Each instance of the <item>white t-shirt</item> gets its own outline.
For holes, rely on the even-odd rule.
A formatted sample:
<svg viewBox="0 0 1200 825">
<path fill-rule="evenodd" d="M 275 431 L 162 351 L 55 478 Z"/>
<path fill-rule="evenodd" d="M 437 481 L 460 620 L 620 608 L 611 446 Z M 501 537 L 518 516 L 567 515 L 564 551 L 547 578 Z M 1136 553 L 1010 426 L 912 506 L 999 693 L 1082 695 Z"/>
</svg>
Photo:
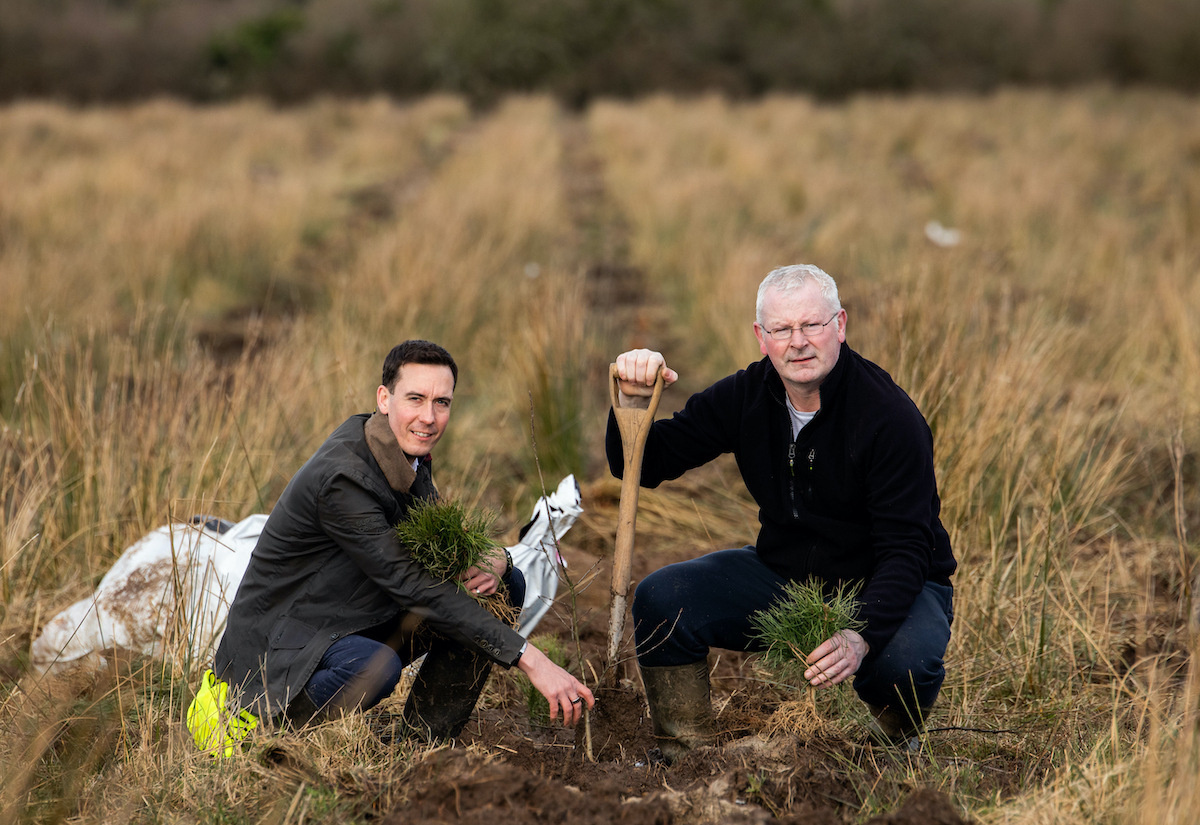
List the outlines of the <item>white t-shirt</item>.
<svg viewBox="0 0 1200 825">
<path fill-rule="evenodd" d="M 796 410 L 789 398 L 785 396 L 788 410 L 791 418 L 793 440 L 797 437 L 803 427 L 809 423 L 816 416 L 816 411 L 809 412 Z"/>
</svg>

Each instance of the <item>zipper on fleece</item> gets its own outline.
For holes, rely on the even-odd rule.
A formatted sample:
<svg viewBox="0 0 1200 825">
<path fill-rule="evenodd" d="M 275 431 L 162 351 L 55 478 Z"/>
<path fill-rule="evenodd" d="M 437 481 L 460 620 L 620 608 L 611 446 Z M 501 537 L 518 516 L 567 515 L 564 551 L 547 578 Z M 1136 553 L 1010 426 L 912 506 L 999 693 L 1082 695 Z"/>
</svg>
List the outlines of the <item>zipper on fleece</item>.
<svg viewBox="0 0 1200 825">
<path fill-rule="evenodd" d="M 795 464 L 796 442 L 789 443 L 788 454 L 789 480 L 789 494 L 793 518 L 799 521 L 799 515 L 795 495 Z"/>
<path fill-rule="evenodd" d="M 796 442 L 790 442 L 788 450 L 789 485 L 789 496 L 793 518 L 797 520 L 800 518 L 796 501 L 795 479 L 796 459 Z M 815 470 L 815 448 L 810 448 L 807 456 L 808 464 L 808 471 L 806 483 L 806 490 L 810 500 L 813 494 L 812 481 Z"/>
</svg>

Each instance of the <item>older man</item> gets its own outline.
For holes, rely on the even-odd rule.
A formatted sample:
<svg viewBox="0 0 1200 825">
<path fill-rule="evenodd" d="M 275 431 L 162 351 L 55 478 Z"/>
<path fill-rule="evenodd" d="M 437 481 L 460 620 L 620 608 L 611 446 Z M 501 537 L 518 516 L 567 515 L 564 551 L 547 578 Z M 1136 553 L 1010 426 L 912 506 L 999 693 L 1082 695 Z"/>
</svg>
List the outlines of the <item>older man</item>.
<svg viewBox="0 0 1200 825">
<path fill-rule="evenodd" d="M 846 345 L 847 316 L 832 278 L 816 266 L 798 265 L 773 270 L 759 285 L 754 331 L 764 358 L 692 396 L 680 412 L 653 425 L 645 447 L 641 483 L 652 488 L 724 453 L 733 453 L 747 488 L 759 506 L 760 529 L 754 545 L 719 551 L 659 569 L 638 584 L 632 608 L 638 659 L 656 733 L 668 759 L 712 740 L 714 731 L 706 657 L 710 648 L 757 650 L 750 616 L 780 600 L 787 583 L 815 577 L 828 585 L 860 583 L 862 631 L 842 630 L 810 652 L 805 678 L 819 688 L 854 678 L 854 690 L 872 708 L 877 732 L 890 741 L 912 743 L 939 692 L 952 618 L 951 575 L 957 566 L 940 519 L 931 433 L 918 408 L 882 369 Z M 619 404 L 645 406 L 660 367 L 668 385 L 679 377 L 656 351 L 633 350 L 617 357 Z M 618 477 L 623 469 L 620 433 L 611 414 L 606 443 L 610 469 Z"/>
<path fill-rule="evenodd" d="M 493 663 L 520 668 L 548 701 L 552 720 L 561 711 L 563 721 L 573 725 L 593 699 L 589 689 L 481 606 L 470 594 L 492 594 L 506 580 L 511 602 L 520 608 L 524 582 L 502 550 L 487 564 L 466 571 L 460 584 L 436 580 L 413 559 L 393 529 L 415 502 L 438 495 L 431 478 L 431 453 L 447 429 L 459 369 L 450 354 L 436 344 L 417 340 L 398 345 L 388 354 L 376 396 L 376 413 L 355 415 L 342 424 L 293 477 L 268 519 L 229 613 L 227 629 L 215 656 L 215 676 L 229 684 L 237 705 L 264 719 L 300 723 L 335 712 L 372 707 L 393 691 L 406 664 L 426 655 L 402 715 L 413 731 L 436 740 L 456 737 L 468 719 Z"/>
</svg>

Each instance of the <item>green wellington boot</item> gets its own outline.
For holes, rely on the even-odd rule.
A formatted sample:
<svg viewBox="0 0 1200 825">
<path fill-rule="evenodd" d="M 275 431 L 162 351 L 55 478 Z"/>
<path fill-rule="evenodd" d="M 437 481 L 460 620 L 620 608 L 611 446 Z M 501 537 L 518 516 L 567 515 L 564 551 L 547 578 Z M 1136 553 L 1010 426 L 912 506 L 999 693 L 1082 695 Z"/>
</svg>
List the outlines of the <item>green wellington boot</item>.
<svg viewBox="0 0 1200 825">
<path fill-rule="evenodd" d="M 672 763 L 691 749 L 713 744 L 715 740 L 715 720 L 712 712 L 708 666 L 706 661 L 702 660 L 693 664 L 668 667 L 640 667 L 654 731 L 659 747 L 668 763 Z"/>
</svg>

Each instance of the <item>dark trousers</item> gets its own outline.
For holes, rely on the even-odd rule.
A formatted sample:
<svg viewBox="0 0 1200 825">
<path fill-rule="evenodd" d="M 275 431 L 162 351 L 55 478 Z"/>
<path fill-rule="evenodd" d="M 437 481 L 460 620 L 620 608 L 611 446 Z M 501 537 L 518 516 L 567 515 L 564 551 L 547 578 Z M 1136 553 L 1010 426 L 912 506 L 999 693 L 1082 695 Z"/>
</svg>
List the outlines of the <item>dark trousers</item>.
<svg viewBox="0 0 1200 825">
<path fill-rule="evenodd" d="M 406 627 L 403 614 L 395 621 L 357 634 L 344 636 L 329 646 L 303 690 L 314 709 L 368 709 L 391 695 L 399 682 L 404 667 L 424 655 L 423 669 L 437 670 L 478 669 L 481 665 L 476 656 L 457 643 L 433 633 L 424 627 Z M 525 581 L 520 571 L 515 568 L 505 581 L 509 603 L 519 610 L 524 601 Z M 463 674 L 466 681 L 474 682 L 476 673 Z"/>
<path fill-rule="evenodd" d="M 764 647 L 755 640 L 750 616 L 782 599 L 788 580 L 775 574 L 759 558 L 752 547 L 719 551 L 661 568 L 643 579 L 636 589 L 632 607 L 638 663 L 650 667 L 680 666 L 704 660 L 712 647 L 741 651 L 761 651 Z M 943 659 L 949 640 L 953 614 L 952 587 L 927 582 L 902 626 L 882 651 L 872 651 L 854 678 L 854 688 L 862 700 L 878 707 L 895 707 L 898 701 L 910 711 L 931 706 L 939 693 L 945 674 Z"/>
</svg>

